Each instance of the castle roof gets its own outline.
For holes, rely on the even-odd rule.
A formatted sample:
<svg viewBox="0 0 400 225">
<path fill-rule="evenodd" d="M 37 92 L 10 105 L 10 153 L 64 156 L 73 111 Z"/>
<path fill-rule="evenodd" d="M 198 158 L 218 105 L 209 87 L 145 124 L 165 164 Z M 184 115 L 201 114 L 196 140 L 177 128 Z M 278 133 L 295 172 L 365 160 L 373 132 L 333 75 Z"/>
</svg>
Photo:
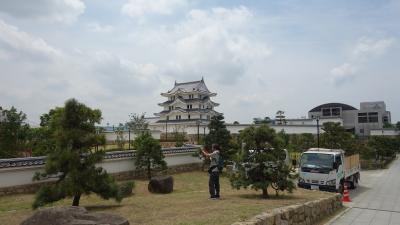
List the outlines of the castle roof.
<svg viewBox="0 0 400 225">
<path fill-rule="evenodd" d="M 190 93 L 194 92 L 198 92 L 202 93 L 215 95 L 215 93 L 211 93 L 205 84 L 203 77 L 201 80 L 197 81 L 187 82 L 179 83 L 175 82 L 174 87 L 166 93 L 162 93 L 162 95 L 169 95 L 174 94 L 179 92 Z"/>
</svg>

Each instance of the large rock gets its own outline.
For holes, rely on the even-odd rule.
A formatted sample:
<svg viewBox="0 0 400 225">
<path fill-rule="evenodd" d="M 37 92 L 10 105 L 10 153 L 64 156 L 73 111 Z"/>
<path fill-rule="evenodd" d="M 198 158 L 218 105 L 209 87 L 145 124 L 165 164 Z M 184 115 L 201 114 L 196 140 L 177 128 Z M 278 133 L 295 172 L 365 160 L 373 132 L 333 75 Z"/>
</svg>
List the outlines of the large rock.
<svg viewBox="0 0 400 225">
<path fill-rule="evenodd" d="M 125 219 L 119 216 L 105 213 L 89 213 L 86 209 L 82 207 L 77 207 L 72 206 L 68 207 L 57 207 L 41 209 L 35 212 L 32 216 L 21 223 L 21 225 L 129 225 L 129 222 Z"/>
<path fill-rule="evenodd" d="M 153 193 L 171 193 L 173 190 L 173 182 L 174 184 L 173 177 L 171 176 L 161 176 L 152 178 L 151 179 L 148 185 L 148 190 Z"/>
</svg>

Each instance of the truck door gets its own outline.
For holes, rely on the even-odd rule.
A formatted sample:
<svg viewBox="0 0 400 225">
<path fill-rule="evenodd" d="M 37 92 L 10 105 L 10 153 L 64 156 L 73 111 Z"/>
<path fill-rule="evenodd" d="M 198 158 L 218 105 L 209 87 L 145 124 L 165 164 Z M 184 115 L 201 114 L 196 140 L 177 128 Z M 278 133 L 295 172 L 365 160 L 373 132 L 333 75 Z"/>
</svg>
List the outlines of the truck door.
<svg viewBox="0 0 400 225">
<path fill-rule="evenodd" d="M 335 156 L 335 162 L 337 165 L 337 179 L 340 183 L 340 180 L 344 178 L 343 162 L 342 158 L 342 154 L 339 154 Z"/>
</svg>

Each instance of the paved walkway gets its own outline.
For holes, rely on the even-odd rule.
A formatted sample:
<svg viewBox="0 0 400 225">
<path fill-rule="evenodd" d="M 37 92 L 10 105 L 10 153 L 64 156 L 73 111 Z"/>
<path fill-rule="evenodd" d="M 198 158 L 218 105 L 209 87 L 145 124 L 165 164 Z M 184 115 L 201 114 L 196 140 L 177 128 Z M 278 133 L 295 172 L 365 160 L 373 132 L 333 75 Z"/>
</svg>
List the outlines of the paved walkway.
<svg viewBox="0 0 400 225">
<path fill-rule="evenodd" d="M 353 202 L 347 205 L 350 209 L 335 221 L 329 224 L 332 225 L 400 225 L 400 160 L 396 159 L 391 165 L 389 169 L 372 171 L 363 171 L 361 174 L 361 178 L 360 185 L 357 189 L 350 192 L 350 197 L 352 198 Z"/>
</svg>

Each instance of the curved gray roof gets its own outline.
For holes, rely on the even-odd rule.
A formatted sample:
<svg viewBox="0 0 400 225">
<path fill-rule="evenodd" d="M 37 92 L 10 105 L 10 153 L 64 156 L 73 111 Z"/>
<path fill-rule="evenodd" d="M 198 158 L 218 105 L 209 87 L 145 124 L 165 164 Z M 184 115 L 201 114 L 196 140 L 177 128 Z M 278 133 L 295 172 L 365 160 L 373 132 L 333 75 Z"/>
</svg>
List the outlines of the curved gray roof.
<svg viewBox="0 0 400 225">
<path fill-rule="evenodd" d="M 309 112 L 320 112 L 322 108 L 335 108 L 337 107 L 342 108 L 343 111 L 350 110 L 356 110 L 358 109 L 354 107 L 346 104 L 340 103 L 327 103 L 318 106 L 310 110 Z"/>
</svg>

